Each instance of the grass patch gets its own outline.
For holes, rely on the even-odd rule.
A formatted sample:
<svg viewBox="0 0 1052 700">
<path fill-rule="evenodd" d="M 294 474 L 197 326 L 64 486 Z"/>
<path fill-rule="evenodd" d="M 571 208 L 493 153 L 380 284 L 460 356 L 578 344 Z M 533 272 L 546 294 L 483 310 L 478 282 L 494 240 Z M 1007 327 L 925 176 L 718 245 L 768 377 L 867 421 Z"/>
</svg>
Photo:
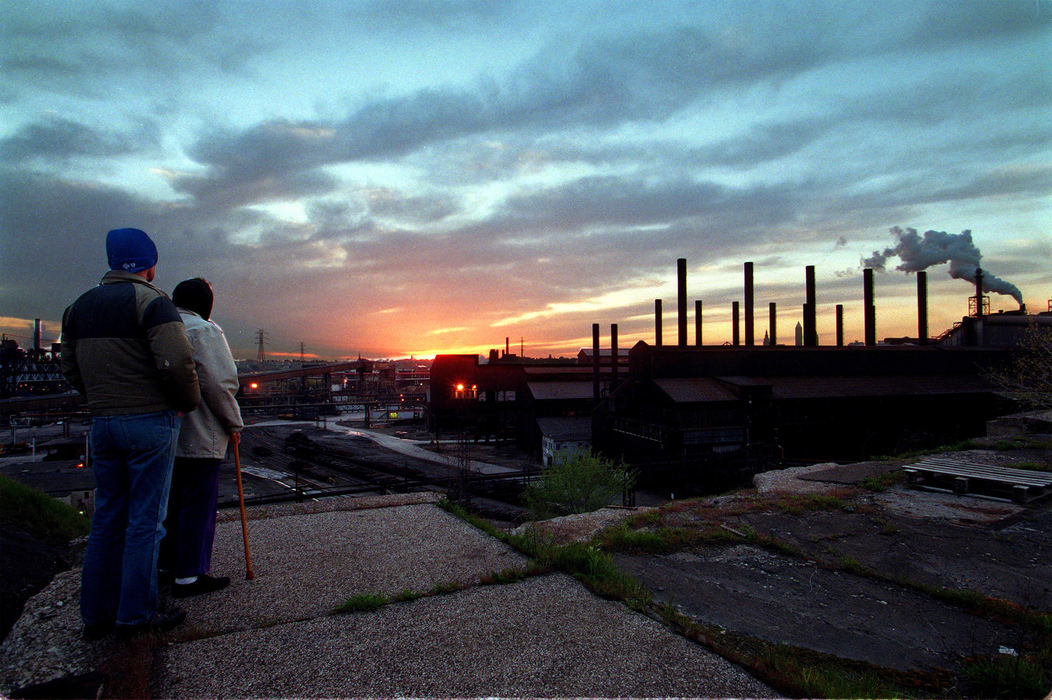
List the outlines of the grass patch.
<svg viewBox="0 0 1052 700">
<path fill-rule="evenodd" d="M 61 544 L 87 533 L 90 528 L 89 520 L 71 507 L 53 498 L 14 479 L 0 475 L 0 517 L 11 524 L 43 537 L 53 543 Z"/>
<path fill-rule="evenodd" d="M 838 497 L 825 494 L 788 494 L 773 500 L 772 505 L 787 514 L 801 515 L 806 512 L 821 510 L 849 510 L 848 504 Z"/>
<path fill-rule="evenodd" d="M 424 594 L 420 592 L 408 589 L 404 589 L 392 598 L 392 602 L 410 602 L 418 599 L 424 597 Z"/>
<path fill-rule="evenodd" d="M 873 572 L 861 563 L 849 556 L 842 556 L 837 563 L 837 569 L 859 576 L 872 576 Z"/>
<path fill-rule="evenodd" d="M 622 573 L 611 557 L 597 545 L 585 543 L 555 544 L 552 539 L 539 536 L 531 530 L 517 536 L 500 530 L 457 505 L 444 500 L 439 502 L 440 507 L 513 547 L 531 559 L 531 564 L 521 576 L 537 575 L 553 571 L 561 571 L 577 578 L 598 595 L 609 599 L 622 600 L 631 607 L 640 609 L 650 603 L 650 593 L 631 578 Z M 520 580 L 518 573 L 514 580 Z"/>
<path fill-rule="evenodd" d="M 896 470 L 876 476 L 863 478 L 858 482 L 861 487 L 873 492 L 883 492 L 906 481 L 906 475 L 904 471 L 900 470 Z"/>
<path fill-rule="evenodd" d="M 499 585 L 519 582 L 527 577 L 530 573 L 530 569 L 508 569 L 501 571 L 495 571 L 483 577 L 479 582 L 483 585 Z"/>
<path fill-rule="evenodd" d="M 828 698 L 882 698 L 903 696 L 903 692 L 881 672 L 858 664 L 845 663 L 839 659 L 821 656 L 811 651 L 781 644 L 765 646 L 757 658 L 757 665 L 779 684 L 791 690 L 794 695 L 805 697 Z"/>
<path fill-rule="evenodd" d="M 669 553 L 677 551 L 698 540 L 697 531 L 689 528 L 675 527 L 661 527 L 656 529 L 638 530 L 630 529 L 625 523 L 620 526 L 606 529 L 599 534 L 599 541 L 604 550 L 643 553 Z"/>
<path fill-rule="evenodd" d="M 466 588 L 466 584 L 458 582 L 452 581 L 451 582 L 441 583 L 435 585 L 428 591 L 427 595 L 443 595 L 458 592 Z"/>
<path fill-rule="evenodd" d="M 369 612 L 374 611 L 386 605 L 392 601 L 386 596 L 379 593 L 361 593 L 350 597 L 336 608 L 334 612 L 344 614 L 358 612 Z"/>
<path fill-rule="evenodd" d="M 1045 472 L 1052 471 L 1052 467 L 1045 465 L 1032 462 L 1021 462 L 1007 465 L 1010 468 Z"/>
<path fill-rule="evenodd" d="M 996 656 L 973 659 L 966 665 L 962 675 L 971 696 L 987 698 L 1040 698 L 1047 697 L 1047 691 L 1052 685 L 1052 673 L 1047 665 L 1025 655 L 1017 656 L 1001 654 Z"/>
</svg>

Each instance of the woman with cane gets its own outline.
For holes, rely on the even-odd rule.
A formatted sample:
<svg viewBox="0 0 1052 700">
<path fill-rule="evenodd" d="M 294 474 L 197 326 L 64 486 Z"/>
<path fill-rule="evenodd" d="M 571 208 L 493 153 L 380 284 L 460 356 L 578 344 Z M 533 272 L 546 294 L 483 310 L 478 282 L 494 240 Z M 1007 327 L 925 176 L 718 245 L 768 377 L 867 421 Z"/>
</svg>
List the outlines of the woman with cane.
<svg viewBox="0 0 1052 700">
<path fill-rule="evenodd" d="M 213 303 L 213 292 L 208 282 L 198 277 L 180 283 L 173 291 L 172 299 L 181 314 L 192 347 L 202 395 L 200 406 L 184 417 L 178 443 L 169 500 L 168 515 L 164 524 L 167 534 L 162 544 L 160 567 L 172 579 L 171 596 L 180 598 L 212 592 L 226 587 L 230 581 L 228 577 L 214 577 L 209 574 L 215 532 L 219 466 L 225 456 L 231 436 L 237 436 L 244 426 L 236 396 L 239 385 L 236 368 L 222 329 L 209 319 Z"/>
</svg>

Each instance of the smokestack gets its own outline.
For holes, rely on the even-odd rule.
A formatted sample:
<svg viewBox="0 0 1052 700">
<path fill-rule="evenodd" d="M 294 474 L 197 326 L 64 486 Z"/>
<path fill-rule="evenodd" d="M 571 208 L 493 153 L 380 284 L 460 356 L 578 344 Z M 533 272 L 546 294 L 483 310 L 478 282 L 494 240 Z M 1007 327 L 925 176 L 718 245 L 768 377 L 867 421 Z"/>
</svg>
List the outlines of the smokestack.
<svg viewBox="0 0 1052 700">
<path fill-rule="evenodd" d="M 805 289 L 806 297 L 804 309 L 804 319 L 803 323 L 804 339 L 805 346 L 817 346 L 816 305 L 815 278 L 815 268 L 813 265 L 805 266 Z"/>
<path fill-rule="evenodd" d="M 975 317 L 981 319 L 983 316 L 983 302 L 984 298 L 983 293 L 983 272 L 981 268 L 976 268 L 975 273 L 975 286 L 976 290 L 975 303 L 976 308 Z"/>
<path fill-rule="evenodd" d="M 35 319 L 34 328 L 33 347 L 35 354 L 39 355 L 41 348 L 41 336 L 42 330 L 41 319 Z"/>
<path fill-rule="evenodd" d="M 687 344 L 687 262 L 685 258 L 678 258 L 677 263 L 678 291 L 678 345 L 685 348 Z"/>
<path fill-rule="evenodd" d="M 618 355 L 618 324 L 614 323 L 611 327 L 611 392 L 615 389 L 618 382 L 618 366 L 619 362 Z"/>
<path fill-rule="evenodd" d="M 732 304 L 733 327 L 732 325 L 732 344 L 737 347 L 740 343 L 739 318 L 739 302 L 735 300 Z"/>
<path fill-rule="evenodd" d="M 754 300 L 753 277 L 753 262 L 744 262 L 744 285 L 745 323 L 745 346 L 754 346 Z"/>
<path fill-rule="evenodd" d="M 922 345 L 927 344 L 928 340 L 927 301 L 927 290 L 926 271 L 917 271 L 917 293 L 918 315 L 918 343 Z"/>
<path fill-rule="evenodd" d="M 864 276 L 864 310 L 865 332 L 865 346 L 873 346 L 876 344 L 875 315 L 874 296 L 873 275 L 873 268 L 867 268 L 863 270 Z"/>
<path fill-rule="evenodd" d="M 593 323 L 592 328 L 593 368 L 593 398 L 596 403 L 600 400 L 600 348 L 599 329 L 600 327 L 598 323 Z"/>
<path fill-rule="evenodd" d="M 702 326 L 702 300 L 695 300 L 695 313 L 696 319 L 695 324 L 696 345 L 700 347 L 703 343 Z"/>
<path fill-rule="evenodd" d="M 776 306 L 776 302 L 769 302 L 769 342 L 772 347 L 777 344 Z"/>
<path fill-rule="evenodd" d="M 655 299 L 655 347 L 662 347 L 662 299 Z"/>
<path fill-rule="evenodd" d="M 510 342 L 509 337 L 506 337 L 506 342 L 505 355 L 506 357 L 509 353 L 510 355 Z"/>
<path fill-rule="evenodd" d="M 835 308 L 836 316 L 836 343 L 837 347 L 843 347 L 844 343 L 844 327 L 843 316 L 844 308 L 842 304 L 837 304 Z"/>
</svg>

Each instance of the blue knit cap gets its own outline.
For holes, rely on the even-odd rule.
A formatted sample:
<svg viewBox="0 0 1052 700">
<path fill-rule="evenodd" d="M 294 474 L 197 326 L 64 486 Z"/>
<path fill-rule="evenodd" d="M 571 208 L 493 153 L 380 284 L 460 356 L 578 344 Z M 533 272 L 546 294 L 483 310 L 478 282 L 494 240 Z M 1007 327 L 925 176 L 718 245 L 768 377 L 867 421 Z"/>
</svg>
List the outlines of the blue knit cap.
<svg viewBox="0 0 1052 700">
<path fill-rule="evenodd" d="M 106 246 L 108 261 L 111 270 L 124 270 L 130 272 L 140 272 L 154 267 L 157 261 L 158 255 L 155 244 L 144 231 L 133 228 L 122 228 L 109 231 L 107 235 Z"/>
</svg>

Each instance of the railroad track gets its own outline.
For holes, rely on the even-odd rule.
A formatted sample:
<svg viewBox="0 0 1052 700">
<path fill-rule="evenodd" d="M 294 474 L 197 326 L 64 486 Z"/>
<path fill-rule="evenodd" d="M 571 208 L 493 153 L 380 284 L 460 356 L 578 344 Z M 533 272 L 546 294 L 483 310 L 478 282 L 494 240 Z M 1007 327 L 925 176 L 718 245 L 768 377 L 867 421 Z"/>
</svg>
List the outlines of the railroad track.
<svg viewBox="0 0 1052 700">
<path fill-rule="evenodd" d="M 299 430 L 289 434 L 264 428 L 245 431 L 242 440 L 242 460 L 247 455 L 264 466 L 291 475 L 296 475 L 309 484 L 307 490 L 322 495 L 361 493 L 400 493 L 423 490 L 441 490 L 464 489 L 479 494 L 516 501 L 518 492 L 529 478 L 530 474 L 478 474 L 435 463 L 417 464 L 414 458 L 399 458 L 390 453 L 375 457 L 352 452 L 325 437 L 316 439 Z M 383 450 L 368 440 L 367 450 Z"/>
</svg>

